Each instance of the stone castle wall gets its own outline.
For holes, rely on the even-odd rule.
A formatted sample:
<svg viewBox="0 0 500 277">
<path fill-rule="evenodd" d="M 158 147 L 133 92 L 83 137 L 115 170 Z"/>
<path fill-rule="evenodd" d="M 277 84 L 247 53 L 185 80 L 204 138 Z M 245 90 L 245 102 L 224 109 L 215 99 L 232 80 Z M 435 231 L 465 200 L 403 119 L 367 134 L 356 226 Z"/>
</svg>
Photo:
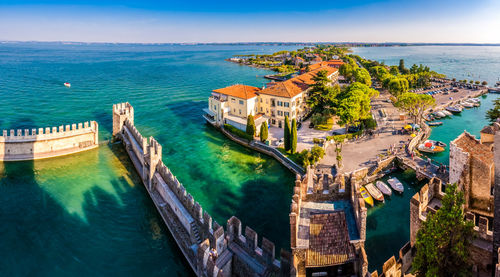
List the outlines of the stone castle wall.
<svg viewBox="0 0 500 277">
<path fill-rule="evenodd" d="M 79 152 L 91 149 L 98 146 L 98 123 L 93 121 L 69 125 L 62 125 L 58 127 L 17 130 L 3 130 L 0 140 L 0 160 L 9 161 L 32 160 L 60 156 Z"/>
<path fill-rule="evenodd" d="M 134 125 L 134 111 L 132 106 L 128 103 L 113 104 L 113 134 L 122 141 L 130 158 L 164 221 L 194 272 L 199 276 L 266 276 L 274 274 L 276 276 L 290 276 L 290 267 L 289 256 L 283 251 L 281 262 L 275 259 L 274 244 L 263 237 L 260 248 L 257 243 L 257 234 L 248 225 L 243 236 L 241 232 L 241 223 L 238 218 L 233 217 L 227 221 L 227 231 L 216 222 L 212 218 L 190 194 L 176 177 L 162 161 L 162 146 L 153 138 L 144 138 Z"/>
</svg>

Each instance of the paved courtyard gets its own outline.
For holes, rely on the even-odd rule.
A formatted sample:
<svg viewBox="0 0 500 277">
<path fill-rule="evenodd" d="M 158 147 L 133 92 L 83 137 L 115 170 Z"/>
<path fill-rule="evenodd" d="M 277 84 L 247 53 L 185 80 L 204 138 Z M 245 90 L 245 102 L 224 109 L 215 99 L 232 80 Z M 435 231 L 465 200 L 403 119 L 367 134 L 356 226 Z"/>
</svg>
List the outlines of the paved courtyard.
<svg viewBox="0 0 500 277">
<path fill-rule="evenodd" d="M 378 126 L 374 135 L 370 137 L 366 136 L 353 142 L 343 143 L 342 147 L 343 167 L 340 172 L 349 172 L 364 166 L 368 166 L 376 162 L 380 154 L 386 154 L 391 147 L 396 146 L 402 147 L 411 137 L 408 135 L 397 134 L 397 130 L 401 129 L 405 125 L 411 120 L 402 121 L 399 119 L 400 111 L 387 101 L 389 94 L 385 93 L 372 101 L 372 112 L 377 122 Z M 333 165 L 337 163 L 336 158 L 335 146 L 329 146 L 324 157 L 319 164 L 326 165 Z M 386 117 L 382 117 L 378 111 L 382 109 L 385 110 Z"/>
</svg>

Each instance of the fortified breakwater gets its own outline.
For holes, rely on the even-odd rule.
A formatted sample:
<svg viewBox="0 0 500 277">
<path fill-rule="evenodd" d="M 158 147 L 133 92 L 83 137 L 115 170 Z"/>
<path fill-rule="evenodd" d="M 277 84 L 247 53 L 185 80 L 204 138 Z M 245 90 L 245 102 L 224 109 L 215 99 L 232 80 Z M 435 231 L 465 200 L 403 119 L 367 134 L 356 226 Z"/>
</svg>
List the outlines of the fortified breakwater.
<svg viewBox="0 0 500 277">
<path fill-rule="evenodd" d="M 0 161 L 15 161 L 30 160 L 48 158 L 71 154 L 91 149 L 98 147 L 98 123 L 94 121 L 56 127 L 51 127 L 34 129 L 30 129 L 4 130 L 0 138 Z"/>
<path fill-rule="evenodd" d="M 113 105 L 113 133 L 114 137 L 121 140 L 128 154 L 157 209 L 187 261 L 197 276 L 279 276 L 289 276 L 291 272 L 291 253 L 281 250 L 281 261 L 275 259 L 275 244 L 263 237 L 261 247 L 258 246 L 258 234 L 247 226 L 243 236 L 241 221 L 233 216 L 227 221 L 227 231 L 216 222 L 212 218 L 191 195 L 171 172 L 162 162 L 162 146 L 152 137 L 146 138 L 134 127 L 134 109 L 128 102 Z"/>
</svg>

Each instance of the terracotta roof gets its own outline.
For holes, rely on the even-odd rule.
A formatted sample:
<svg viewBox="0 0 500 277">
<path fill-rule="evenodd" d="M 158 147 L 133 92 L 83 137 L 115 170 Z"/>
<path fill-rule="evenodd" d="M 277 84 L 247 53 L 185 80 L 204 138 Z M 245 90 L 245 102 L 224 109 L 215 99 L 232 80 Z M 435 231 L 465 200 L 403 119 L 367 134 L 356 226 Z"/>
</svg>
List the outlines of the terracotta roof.
<svg viewBox="0 0 500 277">
<path fill-rule="evenodd" d="M 495 128 L 492 126 L 485 126 L 480 132 L 480 133 L 491 134 L 495 134 Z"/>
<path fill-rule="evenodd" d="M 349 240 L 348 230 L 344 211 L 341 210 L 328 213 L 311 215 L 310 222 L 310 232 L 309 247 L 306 252 L 306 267 L 316 267 L 337 265 L 346 263 L 355 259 L 355 252 L 354 247 Z"/>
<path fill-rule="evenodd" d="M 244 99 L 248 99 L 253 98 L 257 96 L 256 92 L 260 91 L 260 88 L 240 84 L 236 84 L 236 85 L 229 86 L 227 87 L 214 90 L 212 91 L 214 92 L 230 96 L 232 96 Z"/>
<path fill-rule="evenodd" d="M 320 68 L 320 67 L 324 67 L 328 66 L 329 67 L 333 67 L 337 66 L 338 67 L 344 63 L 342 60 L 330 60 L 328 61 L 323 61 L 319 63 L 311 65 L 309 67 L 310 70 L 314 70 Z M 305 70 L 305 69 L 306 68 L 302 69 Z"/>
<path fill-rule="evenodd" d="M 473 136 L 467 132 L 464 132 L 457 138 L 454 141 L 450 142 L 463 150 L 463 151 L 468 153 L 478 159 L 487 164 L 493 164 L 493 152 L 489 146 L 482 144 Z"/>
<path fill-rule="evenodd" d="M 313 77 L 316 76 L 319 71 L 324 70 L 328 71 L 328 75 L 330 75 L 337 71 L 337 69 L 332 67 L 321 67 L 317 69 L 303 74 L 282 82 L 277 83 L 272 86 L 259 91 L 259 93 L 268 95 L 272 95 L 280 97 L 290 98 L 294 97 L 304 91 L 308 89 L 310 85 L 314 84 Z"/>
</svg>

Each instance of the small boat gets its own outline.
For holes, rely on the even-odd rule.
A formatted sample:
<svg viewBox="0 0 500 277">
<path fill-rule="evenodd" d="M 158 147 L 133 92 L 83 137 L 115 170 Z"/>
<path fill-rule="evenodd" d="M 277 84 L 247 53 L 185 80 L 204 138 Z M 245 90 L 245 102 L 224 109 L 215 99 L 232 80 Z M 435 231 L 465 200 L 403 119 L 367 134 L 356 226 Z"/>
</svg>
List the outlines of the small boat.
<svg viewBox="0 0 500 277">
<path fill-rule="evenodd" d="M 435 112 L 434 115 L 439 118 L 441 118 L 446 117 L 446 113 L 445 115 L 442 111 L 437 111 L 439 112 Z"/>
<path fill-rule="evenodd" d="M 462 110 L 462 108 L 458 106 L 450 106 L 446 107 L 446 110 L 453 113 L 460 113 Z"/>
<path fill-rule="evenodd" d="M 368 183 L 370 184 L 365 185 L 365 187 L 369 193 L 374 199 L 382 202 L 384 201 L 384 197 L 382 193 L 377 189 L 373 183 Z"/>
<path fill-rule="evenodd" d="M 446 115 L 448 116 L 452 116 L 452 113 L 446 110 L 441 111 Z"/>
<path fill-rule="evenodd" d="M 475 103 L 480 102 L 480 99 L 479 98 L 471 98 L 466 101 L 473 102 L 477 102 Z"/>
<path fill-rule="evenodd" d="M 69 88 L 70 86 L 71 88 L 71 84 L 69 82 L 65 82 L 64 85 L 65 86 Z"/>
<path fill-rule="evenodd" d="M 427 121 L 433 121 L 434 119 L 433 115 L 430 114 L 426 116 L 423 118 Z"/>
<path fill-rule="evenodd" d="M 364 201 L 368 204 L 372 206 L 374 205 L 374 201 L 373 199 L 368 192 L 364 187 L 361 187 L 359 190 Z"/>
<path fill-rule="evenodd" d="M 436 145 L 436 144 L 431 141 L 425 141 L 424 143 L 420 144 L 417 148 L 419 151 L 429 153 L 437 153 L 442 152 L 445 150 L 443 146 Z"/>
<path fill-rule="evenodd" d="M 391 178 L 387 181 L 391 187 L 393 189 L 398 192 L 403 193 L 404 191 L 404 187 L 402 183 L 395 177 L 393 178 Z"/>
<path fill-rule="evenodd" d="M 437 122 L 428 122 L 427 124 L 430 126 L 439 126 L 443 124 L 443 122 L 439 122 L 441 121 Z"/>
<path fill-rule="evenodd" d="M 392 195 L 392 191 L 385 183 L 381 181 L 377 181 L 376 184 L 377 188 L 384 194 L 388 196 L 390 196 Z"/>
<path fill-rule="evenodd" d="M 461 104 L 463 107 L 468 108 L 473 108 L 474 106 L 474 104 L 467 101 L 463 101 Z"/>
</svg>

